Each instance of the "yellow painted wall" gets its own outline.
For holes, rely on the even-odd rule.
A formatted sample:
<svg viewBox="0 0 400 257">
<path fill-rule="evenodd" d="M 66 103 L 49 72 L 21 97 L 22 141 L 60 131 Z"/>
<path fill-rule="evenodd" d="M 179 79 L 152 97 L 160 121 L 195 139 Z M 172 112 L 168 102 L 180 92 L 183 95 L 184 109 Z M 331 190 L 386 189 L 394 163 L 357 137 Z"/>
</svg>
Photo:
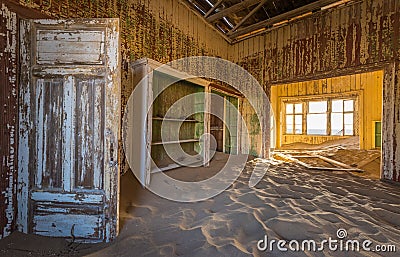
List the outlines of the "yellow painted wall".
<svg viewBox="0 0 400 257">
<path fill-rule="evenodd" d="M 360 136 L 360 149 L 373 149 L 375 145 L 374 128 L 374 121 L 380 121 L 382 116 L 382 95 L 383 71 L 375 71 L 366 73 L 316 80 L 295 83 L 275 85 L 271 89 L 271 103 L 276 119 L 277 128 L 276 141 L 277 148 L 284 144 L 299 142 L 314 144 L 319 144 L 329 140 L 338 139 L 347 137 L 337 136 L 292 135 L 284 135 L 282 127 L 284 116 L 282 112 L 282 103 L 284 99 L 309 99 L 314 97 L 335 96 L 343 96 L 353 94 L 358 96 L 359 109 L 357 114 L 359 118 L 359 126 L 355 134 Z"/>
</svg>

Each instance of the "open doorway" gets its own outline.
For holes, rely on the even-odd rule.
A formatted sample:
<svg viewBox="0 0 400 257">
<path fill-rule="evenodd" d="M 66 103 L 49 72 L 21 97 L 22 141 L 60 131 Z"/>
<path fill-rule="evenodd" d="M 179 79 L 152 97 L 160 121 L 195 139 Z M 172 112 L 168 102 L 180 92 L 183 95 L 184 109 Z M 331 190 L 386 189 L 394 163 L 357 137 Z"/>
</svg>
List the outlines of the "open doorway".
<svg viewBox="0 0 400 257">
<path fill-rule="evenodd" d="M 277 151 L 291 152 L 291 157 L 302 156 L 298 160 L 315 167 L 327 167 L 331 169 L 336 169 L 338 165 L 344 170 L 352 170 L 358 175 L 376 179 L 380 179 L 381 140 L 382 100 L 383 70 L 370 72 L 287 84 L 272 86 L 271 97 L 271 102 L 275 113 L 277 113 L 276 121 L 278 125 L 276 143 Z M 315 158 L 308 157 L 307 155 L 319 156 Z M 322 156 L 324 160 L 318 157 Z"/>
<path fill-rule="evenodd" d="M 210 126 L 210 133 L 215 139 L 216 144 L 215 148 L 217 152 L 223 152 L 229 154 L 238 154 L 238 110 L 239 100 L 236 96 L 228 95 L 224 93 L 212 90 L 211 103 Z"/>
</svg>

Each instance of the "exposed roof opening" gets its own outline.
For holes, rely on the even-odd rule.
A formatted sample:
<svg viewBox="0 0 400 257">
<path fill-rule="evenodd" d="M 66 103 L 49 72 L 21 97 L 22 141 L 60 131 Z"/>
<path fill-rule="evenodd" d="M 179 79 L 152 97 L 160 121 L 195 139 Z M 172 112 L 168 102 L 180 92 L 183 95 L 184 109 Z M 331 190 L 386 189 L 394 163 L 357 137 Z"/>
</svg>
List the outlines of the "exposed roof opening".
<svg viewBox="0 0 400 257">
<path fill-rule="evenodd" d="M 353 0 L 185 0 L 193 10 L 201 15 L 205 21 L 215 27 L 223 36 L 228 42 L 233 43 L 265 32 L 275 27 L 283 25 L 288 22 L 311 14 L 315 12 L 328 9 L 351 1 Z"/>
</svg>

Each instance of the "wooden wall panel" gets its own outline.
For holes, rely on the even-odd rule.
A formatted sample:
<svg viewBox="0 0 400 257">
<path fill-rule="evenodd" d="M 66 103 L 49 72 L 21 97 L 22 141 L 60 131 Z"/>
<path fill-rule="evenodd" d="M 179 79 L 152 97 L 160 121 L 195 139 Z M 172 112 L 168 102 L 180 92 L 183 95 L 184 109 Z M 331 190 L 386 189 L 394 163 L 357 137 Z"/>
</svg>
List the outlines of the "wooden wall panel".
<svg viewBox="0 0 400 257">
<path fill-rule="evenodd" d="M 382 156 L 382 179 L 400 182 L 400 109 L 400 72 L 399 63 L 397 62 L 386 66 L 385 70 L 384 81 L 385 85 L 383 95 L 384 106 L 383 113 L 383 119 L 382 130 L 387 133 L 382 134 L 383 155 Z"/>
<path fill-rule="evenodd" d="M 0 110 L 1 115 L 0 122 L 0 159 L 1 163 L 0 170 L 0 239 L 10 233 L 14 227 L 15 223 L 15 208 L 16 199 L 15 190 L 17 166 L 17 139 L 18 106 L 17 67 L 17 18 L 16 14 L 10 11 L 7 6 L 0 2 L 0 76 L 1 80 L 0 95 Z"/>
<path fill-rule="evenodd" d="M 354 2 L 346 5 L 319 12 L 312 15 L 292 22 L 287 25 L 268 32 L 264 35 L 252 38 L 246 41 L 253 42 L 261 38 L 265 40 L 263 44 L 248 44 L 251 49 L 244 51 L 239 47 L 234 47 L 229 56 L 232 60 L 249 69 L 252 74 L 257 74 L 260 68 L 264 73 L 260 81 L 267 85 L 314 79 L 318 77 L 336 76 L 346 74 L 349 70 L 362 69 L 368 69 L 372 66 L 381 67 L 385 63 L 398 59 L 400 52 L 400 3 L 396 0 L 380 0 L 374 1 L 364 0 Z M 257 60 L 261 55 L 266 63 L 258 63 Z M 241 42 L 237 44 L 246 45 Z"/>
<path fill-rule="evenodd" d="M 19 35 L 18 31 L 19 27 L 18 18 L 44 18 L 46 15 L 27 8 L 22 8 L 17 4 L 4 0 L 0 0 L 0 86 L 0 104 L 1 108 L 0 123 L 0 134 L 1 138 L 0 143 L 1 168 L 0 169 L 0 238 L 6 236 L 15 229 L 16 207 L 16 190 L 18 163 L 17 157 L 18 153 L 18 96 L 18 54 L 17 56 L 18 49 Z"/>
</svg>

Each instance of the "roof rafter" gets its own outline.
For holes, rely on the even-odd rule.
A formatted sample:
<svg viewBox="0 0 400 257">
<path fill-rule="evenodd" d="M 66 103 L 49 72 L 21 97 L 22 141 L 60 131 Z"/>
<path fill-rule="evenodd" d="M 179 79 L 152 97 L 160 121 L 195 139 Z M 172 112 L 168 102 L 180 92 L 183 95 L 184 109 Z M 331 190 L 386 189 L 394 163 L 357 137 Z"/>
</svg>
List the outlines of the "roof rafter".
<svg viewBox="0 0 400 257">
<path fill-rule="evenodd" d="M 235 13 L 241 10 L 245 9 L 261 2 L 261 0 L 246 0 L 227 8 L 220 11 L 215 14 L 212 15 L 205 19 L 209 22 L 212 23 L 230 14 Z"/>
<path fill-rule="evenodd" d="M 211 13 L 215 11 L 221 3 L 223 3 L 224 0 L 219 0 L 204 16 L 204 18 L 207 18 L 210 14 L 211 16 Z"/>
<path fill-rule="evenodd" d="M 259 22 L 237 30 L 237 31 L 233 32 L 229 35 L 231 39 L 241 36 L 266 27 L 283 21 L 288 20 L 312 11 L 321 10 L 322 7 L 326 6 L 338 1 L 339 0 L 320 0 L 309 4 L 290 11 L 273 17 L 269 19 Z"/>
<path fill-rule="evenodd" d="M 257 6 L 242 19 L 236 24 L 234 28 L 230 30 L 227 34 L 228 36 L 238 29 L 242 24 L 258 11 L 268 0 L 262 0 Z"/>
</svg>

